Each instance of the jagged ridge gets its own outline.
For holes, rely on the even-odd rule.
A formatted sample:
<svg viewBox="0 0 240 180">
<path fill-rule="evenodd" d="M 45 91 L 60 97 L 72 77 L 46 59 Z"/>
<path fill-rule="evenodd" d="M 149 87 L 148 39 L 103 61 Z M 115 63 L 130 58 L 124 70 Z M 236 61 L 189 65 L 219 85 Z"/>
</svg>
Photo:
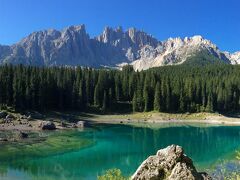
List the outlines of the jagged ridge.
<svg viewBox="0 0 240 180">
<path fill-rule="evenodd" d="M 204 51 L 225 63 L 234 64 L 240 64 L 240 51 L 232 54 L 228 52 L 221 52 L 216 45 L 200 36 L 196 36 L 182 39 L 180 38 L 170 38 L 165 41 L 160 41 L 145 32 L 132 28 L 125 31 L 120 27 L 115 29 L 108 27 L 105 28 L 102 34 L 94 38 L 90 38 L 85 29 L 85 25 L 80 25 L 78 26 L 71 26 L 59 31 L 51 29 L 43 31 L 35 32 L 31 34 L 17 43 L 11 46 L 0 46 L 0 63 L 2 64 L 6 63 L 32 65 L 37 66 L 79 66 L 99 67 L 103 66 L 112 67 L 121 67 L 126 64 L 132 64 L 136 70 L 141 70 L 159 66 L 181 64 L 192 56 Z"/>
</svg>

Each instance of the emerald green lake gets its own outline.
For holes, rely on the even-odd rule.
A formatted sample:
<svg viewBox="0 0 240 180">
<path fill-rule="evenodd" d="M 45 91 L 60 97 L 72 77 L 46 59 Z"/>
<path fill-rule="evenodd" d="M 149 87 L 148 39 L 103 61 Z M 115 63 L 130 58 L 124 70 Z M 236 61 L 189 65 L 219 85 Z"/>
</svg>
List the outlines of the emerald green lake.
<svg viewBox="0 0 240 180">
<path fill-rule="evenodd" d="M 51 140 L 42 142 L 36 145 L 26 143 L 6 145 L 8 144 L 0 144 L 0 180 L 28 180 L 35 179 L 39 180 L 64 179 L 70 180 L 85 179 L 94 179 L 108 169 L 115 168 L 120 168 L 124 175 L 131 175 L 141 163 L 145 159 L 150 155 L 156 154 L 157 150 L 172 144 L 177 144 L 183 146 L 186 154 L 192 158 L 197 169 L 204 170 L 213 168 L 217 164 L 233 159 L 236 150 L 240 149 L 240 127 L 214 126 L 208 126 L 200 127 L 196 125 L 186 125 L 167 127 L 169 126 L 151 129 L 124 125 L 95 125 L 94 127 L 86 129 L 82 131 L 59 131 L 45 135 L 53 138 Z M 53 142 L 57 140 L 58 144 Z M 78 145 L 76 142 L 82 142 Z"/>
</svg>

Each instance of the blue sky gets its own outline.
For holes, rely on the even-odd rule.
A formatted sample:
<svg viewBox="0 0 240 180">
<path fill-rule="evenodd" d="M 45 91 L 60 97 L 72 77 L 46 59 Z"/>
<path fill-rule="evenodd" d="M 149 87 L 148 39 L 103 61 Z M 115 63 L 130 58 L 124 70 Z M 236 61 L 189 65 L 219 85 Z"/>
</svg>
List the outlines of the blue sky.
<svg viewBox="0 0 240 180">
<path fill-rule="evenodd" d="M 160 40 L 164 40 L 170 37 L 182 37 L 196 35 L 201 35 L 217 44 L 221 50 L 227 50 L 232 52 L 240 49 L 240 0 L 0 0 L 0 44 L 13 44 L 30 33 L 36 31 L 50 28 L 61 29 L 67 26 L 81 24 L 85 24 L 88 32 L 92 37 L 102 32 L 103 28 L 106 26 L 116 27 L 120 25 L 125 29 L 133 27 L 143 30 L 151 34 Z"/>
</svg>

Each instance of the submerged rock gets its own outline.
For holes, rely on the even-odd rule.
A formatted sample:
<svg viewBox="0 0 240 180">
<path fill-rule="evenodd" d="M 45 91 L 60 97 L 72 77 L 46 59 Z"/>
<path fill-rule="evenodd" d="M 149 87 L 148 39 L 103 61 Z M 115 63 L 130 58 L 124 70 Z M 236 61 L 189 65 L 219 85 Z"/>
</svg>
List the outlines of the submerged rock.
<svg viewBox="0 0 240 180">
<path fill-rule="evenodd" d="M 49 121 L 45 121 L 47 122 L 42 122 L 40 126 L 42 130 L 55 130 L 56 128 L 56 126 L 53 122 Z"/>
<path fill-rule="evenodd" d="M 21 131 L 17 133 L 17 137 L 20 139 L 24 139 L 28 138 L 28 134 L 24 132 L 21 132 Z"/>
<path fill-rule="evenodd" d="M 131 178 L 133 180 L 165 180 L 163 179 L 170 180 L 180 180 L 184 179 L 189 180 L 209 180 L 212 178 L 205 173 L 199 173 L 194 166 L 192 160 L 184 154 L 182 147 L 175 145 L 171 145 L 164 149 L 159 150 L 156 155 L 148 157 L 140 166 Z"/>
</svg>

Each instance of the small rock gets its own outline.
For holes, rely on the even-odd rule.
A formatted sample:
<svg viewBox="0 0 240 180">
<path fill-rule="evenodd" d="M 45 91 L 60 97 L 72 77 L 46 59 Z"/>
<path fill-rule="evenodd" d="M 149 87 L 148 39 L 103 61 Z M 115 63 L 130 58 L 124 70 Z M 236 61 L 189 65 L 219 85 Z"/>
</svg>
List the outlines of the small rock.
<svg viewBox="0 0 240 180">
<path fill-rule="evenodd" d="M 77 125 L 78 128 L 83 128 L 84 126 L 84 121 L 78 121 L 76 125 Z"/>
<path fill-rule="evenodd" d="M 25 115 L 22 115 L 21 117 L 20 115 L 20 119 L 23 119 L 21 120 L 26 119 L 29 118 Z"/>
<path fill-rule="evenodd" d="M 19 139 L 23 139 L 28 138 L 28 134 L 24 132 L 20 132 L 22 131 L 18 132 L 18 134 L 17 134 Z"/>
<path fill-rule="evenodd" d="M 5 118 L 4 122 L 7 124 L 12 122 L 14 120 L 11 118 Z"/>
<path fill-rule="evenodd" d="M 6 119 L 14 119 L 16 117 L 11 114 L 8 114 L 6 117 Z"/>
<path fill-rule="evenodd" d="M 0 138 L 0 142 L 5 142 L 9 140 L 6 138 Z"/>
<path fill-rule="evenodd" d="M 28 120 L 32 120 L 32 116 L 30 115 L 26 118 Z"/>
<path fill-rule="evenodd" d="M 56 128 L 56 126 L 53 122 L 49 121 L 45 121 L 47 122 L 42 122 L 40 126 L 42 129 L 43 130 L 55 130 Z"/>
<path fill-rule="evenodd" d="M 71 126 L 73 128 L 78 128 L 78 127 L 76 123 L 72 123 Z"/>
<path fill-rule="evenodd" d="M 7 114 L 8 116 L 7 112 L 1 111 L 0 114 L 0 118 L 6 118 Z"/>
<path fill-rule="evenodd" d="M 65 122 L 61 121 L 61 125 L 60 123 L 61 127 L 67 127 L 67 124 Z"/>
</svg>

